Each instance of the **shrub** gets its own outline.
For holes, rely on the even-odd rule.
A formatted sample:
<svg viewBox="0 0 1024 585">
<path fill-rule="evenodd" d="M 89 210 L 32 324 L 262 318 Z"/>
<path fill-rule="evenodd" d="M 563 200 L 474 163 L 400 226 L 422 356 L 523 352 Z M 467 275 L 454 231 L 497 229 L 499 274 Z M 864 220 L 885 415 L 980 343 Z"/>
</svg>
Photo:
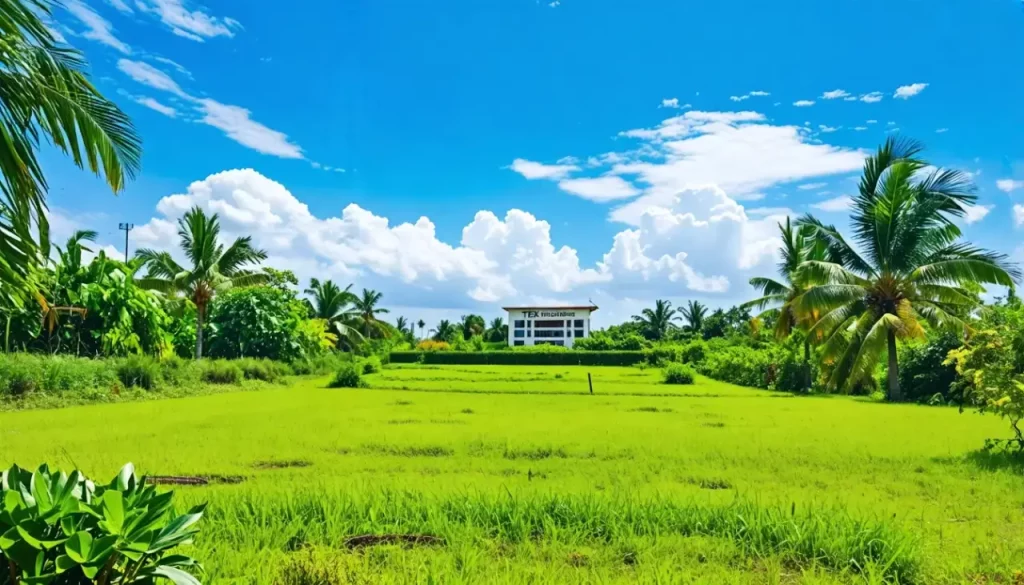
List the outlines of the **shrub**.
<svg viewBox="0 0 1024 585">
<path fill-rule="evenodd" d="M 665 384 L 688 385 L 695 383 L 696 373 L 692 366 L 687 364 L 675 363 L 671 363 L 665 370 L 663 380 Z"/>
<path fill-rule="evenodd" d="M 138 387 L 148 391 L 156 389 L 160 378 L 160 367 L 155 359 L 145 356 L 132 356 L 120 361 L 116 366 L 117 376 L 125 388 Z"/>
<path fill-rule="evenodd" d="M 356 388 L 363 387 L 362 374 L 362 366 L 354 363 L 350 363 L 342 366 L 336 372 L 334 377 L 329 384 L 329 388 Z"/>
<path fill-rule="evenodd" d="M 519 351 L 449 352 L 392 352 L 390 358 L 393 363 L 418 363 L 444 365 L 560 365 L 618 366 L 633 366 L 645 360 L 645 353 L 638 351 L 573 351 L 563 348 L 556 350 L 538 350 L 526 351 L 515 348 Z"/>
<path fill-rule="evenodd" d="M 110 360 L 99 360 L 62 356 L 16 354 L 0 354 L 0 396 L 22 396 L 35 392 L 60 394 L 67 392 L 78 392 L 89 391 L 99 388 L 109 389 L 119 384 L 117 373 Z"/>
<path fill-rule="evenodd" d="M 325 375 L 334 372 L 344 363 L 350 362 L 353 356 L 349 353 L 345 353 L 332 351 L 316 356 L 303 358 L 294 361 L 289 364 L 293 373 L 297 375 Z"/>
<path fill-rule="evenodd" d="M 680 362 L 696 365 L 704 362 L 708 353 L 708 344 L 702 340 L 694 340 L 684 345 L 680 346 L 679 357 Z"/>
<path fill-rule="evenodd" d="M 418 343 L 416 347 L 417 351 L 429 352 L 430 351 L 451 351 L 451 345 L 445 341 L 427 340 L 423 340 Z"/>
<path fill-rule="evenodd" d="M 201 372 L 201 380 L 208 383 L 217 384 L 240 384 L 244 376 L 242 369 L 235 363 L 225 360 L 205 360 L 200 362 Z"/>
<path fill-rule="evenodd" d="M 949 352 L 960 347 L 961 343 L 957 336 L 947 333 L 931 340 L 927 343 L 907 347 L 899 354 L 899 384 L 906 400 L 920 402 L 940 401 L 944 403 L 959 399 L 962 393 L 950 391 L 956 379 L 956 368 L 951 364 L 944 364 Z"/>
<path fill-rule="evenodd" d="M 241 370 L 244 378 L 251 380 L 260 380 L 268 382 L 276 382 L 292 371 L 286 364 L 266 359 L 244 358 L 235 362 Z"/>
<path fill-rule="evenodd" d="M 362 362 L 362 374 L 372 374 L 380 372 L 382 368 L 381 359 L 375 355 L 367 358 Z"/>
<path fill-rule="evenodd" d="M 171 386 L 180 386 L 193 385 L 199 382 L 199 373 L 196 362 L 191 359 L 185 359 L 174 355 L 163 359 L 159 361 L 160 377 L 164 383 Z"/>
<path fill-rule="evenodd" d="M 255 286 L 229 290 L 217 296 L 211 305 L 209 319 L 211 334 L 209 357 L 230 358 L 252 357 L 288 361 L 303 357 L 303 342 L 301 326 L 306 317 L 306 307 L 290 292 L 267 286 Z"/>
<path fill-rule="evenodd" d="M 173 492 L 159 493 L 155 487 L 136 477 L 132 466 L 128 463 L 108 485 L 95 485 L 76 470 L 69 475 L 51 471 L 45 464 L 33 473 L 14 466 L 5 472 L 0 487 L 0 501 L 4 502 L 5 511 L 0 517 L 3 551 L 0 556 L 4 566 L 4 583 L 66 583 L 133 583 L 156 582 L 158 577 L 177 583 L 198 583 L 185 569 L 197 570 L 199 566 L 189 557 L 170 553 L 179 545 L 191 541 L 198 531 L 195 525 L 203 515 L 205 505 L 196 506 L 180 517 L 172 509 Z"/>
</svg>

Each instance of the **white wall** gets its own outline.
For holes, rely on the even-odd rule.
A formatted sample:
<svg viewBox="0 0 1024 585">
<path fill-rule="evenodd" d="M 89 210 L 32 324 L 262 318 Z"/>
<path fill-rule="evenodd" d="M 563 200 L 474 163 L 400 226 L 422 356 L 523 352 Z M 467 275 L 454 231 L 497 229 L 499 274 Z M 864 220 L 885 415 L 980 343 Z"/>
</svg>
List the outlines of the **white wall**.
<svg viewBox="0 0 1024 585">
<path fill-rule="evenodd" d="M 572 347 L 576 338 L 575 334 L 578 329 L 583 331 L 582 339 L 590 336 L 591 310 L 585 309 L 538 308 L 536 309 L 508 311 L 508 319 L 509 331 L 508 344 L 513 347 L 519 340 L 524 345 L 530 346 L 545 342 L 560 342 L 567 347 Z M 537 321 L 542 323 L 560 321 L 562 326 L 548 327 L 537 327 Z M 549 336 L 538 337 L 538 332 L 556 335 L 561 336 Z M 524 337 L 516 337 L 516 329 L 521 329 Z M 515 323 L 522 320 L 524 327 L 516 328 Z M 576 327 L 576 322 L 582 320 L 582 327 Z M 569 321 L 569 326 L 565 325 L 565 321 Z"/>
</svg>

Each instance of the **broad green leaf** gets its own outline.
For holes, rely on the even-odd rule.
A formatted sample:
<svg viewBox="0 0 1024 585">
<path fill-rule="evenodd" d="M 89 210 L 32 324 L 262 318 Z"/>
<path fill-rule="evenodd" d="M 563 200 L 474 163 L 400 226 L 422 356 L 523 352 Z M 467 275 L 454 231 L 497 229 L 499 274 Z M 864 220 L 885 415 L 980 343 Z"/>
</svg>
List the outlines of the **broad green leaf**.
<svg viewBox="0 0 1024 585">
<path fill-rule="evenodd" d="M 95 579 L 98 574 L 103 567 L 103 563 L 95 564 L 90 563 L 90 564 L 82 564 L 82 570 L 85 576 L 90 580 Z"/>
<path fill-rule="evenodd" d="M 20 582 L 24 585 L 45 585 L 51 582 L 57 575 L 56 573 L 51 573 L 49 574 L 31 577 L 21 577 Z"/>
<path fill-rule="evenodd" d="M 9 512 L 24 506 L 24 501 L 20 494 L 16 491 L 12 490 L 10 491 L 6 491 L 4 495 L 4 509 Z"/>
<path fill-rule="evenodd" d="M 43 545 L 42 540 L 46 525 L 40 522 L 27 522 L 19 524 L 16 528 L 19 535 L 24 542 L 35 549 L 42 549 Z"/>
<path fill-rule="evenodd" d="M 114 534 L 120 534 L 124 521 L 125 514 L 123 497 L 121 493 L 113 490 L 107 490 L 102 497 L 102 505 L 103 515 L 108 530 Z"/>
<path fill-rule="evenodd" d="M 123 491 L 131 488 L 135 486 L 135 469 L 133 464 L 129 462 L 122 467 L 116 479 L 116 484 L 119 490 Z"/>
<path fill-rule="evenodd" d="M 170 580 L 176 585 L 202 585 L 195 577 L 188 573 L 177 568 L 164 565 L 155 568 L 152 572 L 154 575 L 163 577 Z"/>
<path fill-rule="evenodd" d="M 93 540 L 92 536 L 86 532 L 82 531 L 75 534 L 68 539 L 65 544 L 65 550 L 68 556 L 76 562 L 80 564 L 87 562 L 90 559 Z"/>
<path fill-rule="evenodd" d="M 21 540 L 16 527 L 13 527 L 2 534 L 0 534 L 0 551 L 7 551 L 17 543 L 21 541 Z"/>
<path fill-rule="evenodd" d="M 67 555 L 61 555 L 56 558 L 55 563 L 57 569 L 57 573 L 59 574 L 71 569 L 72 569 L 80 564 L 73 559 Z"/>
<path fill-rule="evenodd" d="M 114 550 L 118 537 L 114 535 L 111 535 L 99 538 L 94 541 L 90 553 L 89 563 L 101 563 L 106 561 L 106 560 Z"/>
</svg>

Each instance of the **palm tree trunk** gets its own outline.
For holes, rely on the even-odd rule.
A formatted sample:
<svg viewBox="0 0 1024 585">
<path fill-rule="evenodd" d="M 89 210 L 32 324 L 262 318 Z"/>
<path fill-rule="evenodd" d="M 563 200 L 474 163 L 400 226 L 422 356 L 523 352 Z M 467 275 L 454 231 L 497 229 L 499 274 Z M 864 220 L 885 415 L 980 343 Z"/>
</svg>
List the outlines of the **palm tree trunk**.
<svg viewBox="0 0 1024 585">
<path fill-rule="evenodd" d="M 203 332 L 205 317 L 205 305 L 197 306 L 197 325 L 196 340 L 195 359 L 200 360 L 203 355 Z"/>
<path fill-rule="evenodd" d="M 897 402 L 902 400 L 901 391 L 898 376 L 898 365 L 897 350 L 895 332 L 891 330 L 887 332 L 888 342 L 888 373 L 887 380 L 888 384 L 887 393 L 887 399 L 892 402 Z"/>
<path fill-rule="evenodd" d="M 805 339 L 803 343 L 804 349 L 804 392 L 809 393 L 811 388 L 812 382 L 810 359 L 810 353 L 809 340 Z"/>
</svg>

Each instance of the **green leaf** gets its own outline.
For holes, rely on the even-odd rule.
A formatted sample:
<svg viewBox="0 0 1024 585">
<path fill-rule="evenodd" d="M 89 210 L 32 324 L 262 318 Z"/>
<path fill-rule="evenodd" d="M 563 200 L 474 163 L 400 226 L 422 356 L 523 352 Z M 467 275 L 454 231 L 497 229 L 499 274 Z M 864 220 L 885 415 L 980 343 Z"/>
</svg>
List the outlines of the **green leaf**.
<svg viewBox="0 0 1024 585">
<path fill-rule="evenodd" d="M 71 559 L 80 564 L 85 563 L 90 559 L 93 542 L 93 537 L 88 533 L 83 531 L 75 534 L 68 539 L 65 544 L 65 550 L 67 554 Z"/>
<path fill-rule="evenodd" d="M 121 530 L 123 526 L 125 517 L 124 502 L 122 494 L 118 491 L 108 490 L 102 495 L 102 504 L 103 516 L 106 524 L 107 530 L 113 534 L 120 534 Z"/>
<path fill-rule="evenodd" d="M 46 527 L 42 522 L 24 522 L 15 527 L 23 542 L 36 549 L 43 549 L 42 537 Z"/>
<path fill-rule="evenodd" d="M 109 556 L 113 553 L 118 537 L 114 535 L 109 535 L 95 540 L 91 548 L 89 560 L 90 563 L 104 563 Z"/>
<path fill-rule="evenodd" d="M 12 527 L 4 533 L 0 535 L 0 551 L 6 552 L 16 544 L 21 541 L 16 527 Z"/>
<path fill-rule="evenodd" d="M 60 574 L 76 567 L 80 564 L 67 555 L 61 555 L 56 558 L 55 563 L 57 569 L 57 573 Z"/>
<path fill-rule="evenodd" d="M 133 488 L 136 484 L 135 477 L 135 469 L 133 464 L 129 462 L 122 467 L 116 479 L 116 484 L 119 490 L 122 491 Z"/>
<path fill-rule="evenodd" d="M 4 509 L 9 512 L 21 507 L 24 507 L 24 501 L 20 494 L 17 491 L 11 490 L 4 493 Z"/>
<path fill-rule="evenodd" d="M 152 574 L 163 577 L 171 581 L 176 585 L 202 585 L 195 577 L 188 573 L 177 568 L 165 565 L 161 565 L 152 570 Z"/>
</svg>

